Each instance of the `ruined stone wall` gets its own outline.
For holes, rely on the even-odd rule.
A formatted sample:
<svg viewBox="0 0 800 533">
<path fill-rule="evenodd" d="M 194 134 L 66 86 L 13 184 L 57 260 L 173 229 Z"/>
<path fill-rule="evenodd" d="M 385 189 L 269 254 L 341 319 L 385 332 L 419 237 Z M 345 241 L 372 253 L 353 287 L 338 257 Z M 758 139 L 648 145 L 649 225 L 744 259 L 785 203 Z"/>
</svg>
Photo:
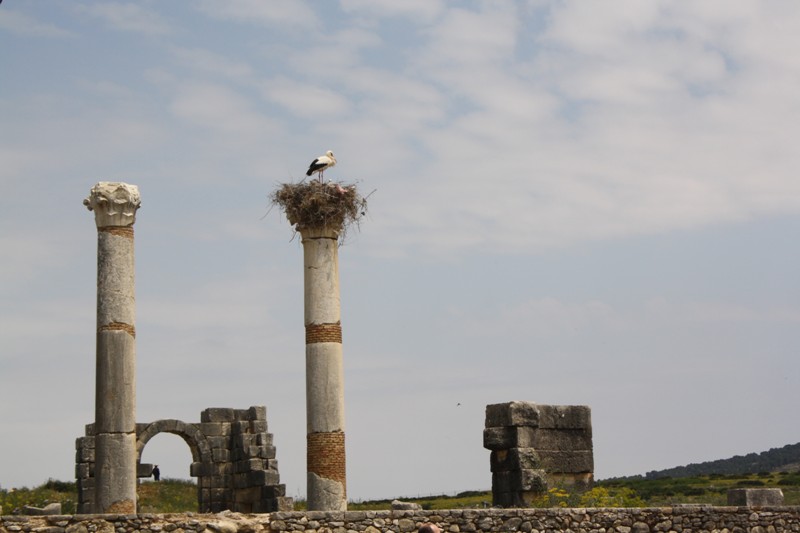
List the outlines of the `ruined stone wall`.
<svg viewBox="0 0 800 533">
<path fill-rule="evenodd" d="M 572 405 L 546 405 L 527 402 L 514 401 L 505 403 L 487 405 L 484 434 L 484 447 L 490 450 L 490 467 L 492 474 L 493 504 L 504 507 L 527 507 L 541 494 L 554 487 L 569 487 L 573 492 L 591 489 L 593 482 L 593 453 L 591 411 L 588 406 Z"/>
<path fill-rule="evenodd" d="M 188 445 L 194 459 L 188 473 L 198 479 L 198 509 L 202 512 L 219 512 L 225 510 L 240 512 L 270 512 L 293 509 L 292 499 L 285 496 L 285 485 L 280 482 L 273 436 L 268 430 L 265 406 L 253 406 L 247 409 L 208 408 L 201 412 L 201 423 L 189 423 L 172 419 L 136 424 L 136 458 L 139 463 L 143 449 L 151 438 L 160 433 L 170 433 L 180 436 Z M 95 445 L 94 426 L 86 425 L 86 436 L 76 439 L 76 475 L 78 491 L 78 513 L 92 513 L 95 489 Z M 153 466 L 138 464 L 140 477 L 148 477 Z"/>
<path fill-rule="evenodd" d="M 119 515 L 87 515 L 38 517 L 6 516 L 0 518 L 0 533 L 248 533 L 302 531 L 306 533 L 353 533 L 357 532 L 414 533 L 424 522 L 434 522 L 446 533 L 474 532 L 589 533 L 800 533 L 800 506 L 763 508 L 738 507 L 651 508 L 633 509 L 503 509 L 420 511 L 395 511 L 283 512 L 268 514 L 249 515 L 225 512 L 217 514 Z"/>
</svg>

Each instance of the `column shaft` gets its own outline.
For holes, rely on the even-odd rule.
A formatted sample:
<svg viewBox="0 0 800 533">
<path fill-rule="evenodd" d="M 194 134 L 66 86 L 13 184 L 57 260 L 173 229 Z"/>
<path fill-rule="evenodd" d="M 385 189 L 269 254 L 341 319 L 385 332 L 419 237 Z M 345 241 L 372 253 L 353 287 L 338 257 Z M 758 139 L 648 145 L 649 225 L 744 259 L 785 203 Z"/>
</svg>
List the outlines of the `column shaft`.
<svg viewBox="0 0 800 533">
<path fill-rule="evenodd" d="M 346 486 L 344 398 L 344 387 L 338 263 L 338 231 L 328 228 L 309 228 L 301 230 L 304 253 L 304 276 L 306 352 L 307 448 L 307 497 L 309 510 L 346 510 Z"/>
<path fill-rule="evenodd" d="M 94 212 L 98 235 L 96 369 L 95 422 L 95 503 L 93 512 L 129 514 L 137 511 L 136 484 L 137 480 L 136 457 L 135 362 L 135 305 L 134 238 L 133 226 L 136 211 L 141 204 L 137 187 L 123 183 L 99 182 L 91 191 L 84 204 Z"/>
</svg>

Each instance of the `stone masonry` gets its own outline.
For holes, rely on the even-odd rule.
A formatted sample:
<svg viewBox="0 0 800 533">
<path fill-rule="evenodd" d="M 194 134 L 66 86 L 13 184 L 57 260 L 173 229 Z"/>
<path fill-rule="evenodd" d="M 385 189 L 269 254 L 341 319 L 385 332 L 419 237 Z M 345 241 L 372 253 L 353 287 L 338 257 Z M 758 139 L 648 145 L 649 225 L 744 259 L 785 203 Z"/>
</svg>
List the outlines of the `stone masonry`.
<svg viewBox="0 0 800 533">
<path fill-rule="evenodd" d="M 190 469 L 190 475 L 198 478 L 198 511 L 203 512 L 219 512 L 225 510 L 248 513 L 261 513 L 292 510 L 293 500 L 285 496 L 285 486 L 280 482 L 273 437 L 268 431 L 265 406 L 255 406 L 248 409 L 209 408 L 202 411 L 200 423 L 188 423 L 175 419 L 136 424 L 136 458 L 139 476 L 148 478 L 153 466 L 140 464 L 142 451 L 149 440 L 159 433 L 170 433 L 180 436 L 189 446 L 193 460 Z M 95 437 L 94 424 L 86 425 L 86 436 L 76 439 L 76 475 L 78 491 L 78 513 L 94 513 L 93 505 L 95 494 Z"/>
<path fill-rule="evenodd" d="M 491 450 L 490 460 L 493 500 L 494 505 L 505 507 L 525 507 L 550 488 L 564 486 L 576 490 L 589 490 L 593 483 L 593 456 L 591 414 L 589 406 L 560 406 L 515 401 L 507 403 L 488 405 L 486 409 L 484 436 L 484 447 Z"/>
<path fill-rule="evenodd" d="M 431 522 L 447 533 L 516 532 L 539 533 L 800 533 L 800 506 L 788 507 L 728 507 L 580 509 L 479 509 L 323 512 L 282 512 L 267 514 L 242 514 L 236 513 L 200 514 L 192 513 L 121 515 L 64 515 L 33 517 L 21 516 L 0 516 L 0 533 L 165 533 L 268 533 L 291 532 L 316 533 L 415 533 L 422 523 Z"/>
<path fill-rule="evenodd" d="M 346 484 L 345 418 L 343 356 L 338 265 L 338 246 L 339 228 L 300 227 L 304 252 L 304 305 L 306 336 L 306 394 L 307 416 L 307 505 L 309 510 L 330 511 L 342 511 L 347 509 Z"/>
<path fill-rule="evenodd" d="M 135 421 L 136 417 L 135 378 L 136 348 L 135 314 L 134 225 L 141 200 L 138 188 L 134 185 L 118 182 L 98 182 L 83 203 L 89 210 L 94 212 L 97 231 L 97 300 L 95 420 L 94 425 L 95 497 L 94 508 L 99 512 L 134 512 L 137 506 L 136 497 Z"/>
</svg>

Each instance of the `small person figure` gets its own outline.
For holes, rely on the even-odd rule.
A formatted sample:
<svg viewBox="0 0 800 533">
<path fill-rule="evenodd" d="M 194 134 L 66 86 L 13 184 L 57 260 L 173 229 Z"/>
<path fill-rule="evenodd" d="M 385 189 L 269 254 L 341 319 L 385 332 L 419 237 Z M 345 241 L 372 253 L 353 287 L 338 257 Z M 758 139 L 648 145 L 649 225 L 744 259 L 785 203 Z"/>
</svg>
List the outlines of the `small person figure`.
<svg viewBox="0 0 800 533">
<path fill-rule="evenodd" d="M 418 533 L 441 533 L 441 529 L 436 525 L 432 523 L 426 523 L 419 527 Z"/>
<path fill-rule="evenodd" d="M 158 467 L 158 465 L 154 465 L 153 469 L 152 470 L 152 475 L 154 479 L 155 482 L 159 481 L 160 477 L 160 471 Z"/>
</svg>

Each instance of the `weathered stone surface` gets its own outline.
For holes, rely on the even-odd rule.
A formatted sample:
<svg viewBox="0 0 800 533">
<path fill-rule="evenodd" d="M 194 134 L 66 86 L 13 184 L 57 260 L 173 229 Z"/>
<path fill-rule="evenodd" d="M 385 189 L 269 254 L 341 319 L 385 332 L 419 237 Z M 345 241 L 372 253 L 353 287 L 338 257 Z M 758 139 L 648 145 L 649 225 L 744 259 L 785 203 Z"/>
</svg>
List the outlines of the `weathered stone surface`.
<svg viewBox="0 0 800 533">
<path fill-rule="evenodd" d="M 337 343 L 317 343 L 306 345 L 306 396 L 308 408 L 307 413 L 307 433 L 344 431 L 344 379 L 342 345 Z"/>
<path fill-rule="evenodd" d="M 189 474 L 198 478 L 198 509 L 203 512 L 230 510 L 240 512 L 273 512 L 279 510 L 291 510 L 294 500 L 285 496 L 285 486 L 279 483 L 278 464 L 272 435 L 265 432 L 253 433 L 253 419 L 266 415 L 266 408 L 257 406 L 246 409 L 217 408 L 201 416 L 207 419 L 237 419 L 224 422 L 206 422 L 191 424 L 176 419 L 168 419 L 136 424 L 136 451 L 139 456 L 150 439 L 162 431 L 179 435 L 190 447 L 194 461 L 190 466 Z M 95 487 L 94 469 L 95 465 L 95 436 L 87 435 L 76 440 L 77 457 L 76 474 L 78 489 L 78 508 L 81 513 L 94 512 Z M 140 464 L 136 474 L 149 476 L 152 465 Z M 257 428 L 266 428 L 266 420 L 257 421 Z M 237 432 L 230 431 L 233 424 L 237 425 Z"/>
<path fill-rule="evenodd" d="M 212 422 L 231 422 L 235 420 L 234 408 L 207 408 L 201 412 L 201 423 Z"/>
<path fill-rule="evenodd" d="M 136 439 L 135 433 L 125 434 L 101 434 L 95 436 L 97 449 L 95 469 L 96 473 L 95 482 L 95 511 L 125 513 L 133 513 L 136 509 Z"/>
<path fill-rule="evenodd" d="M 513 448 L 533 448 L 539 450 L 564 451 L 571 450 L 592 450 L 592 438 L 591 433 L 582 430 L 572 429 L 546 429 L 522 426 L 515 426 L 511 427 L 493 427 L 484 429 L 484 447 L 491 450 L 505 450 Z"/>
<path fill-rule="evenodd" d="M 485 428 L 512 426 L 523 426 L 538 427 L 539 423 L 539 410 L 536 404 L 528 402 L 513 401 L 505 403 L 487 405 L 485 413 Z"/>
<path fill-rule="evenodd" d="M 342 483 L 322 477 L 312 472 L 307 472 L 308 499 L 308 505 L 311 510 L 336 510 L 345 511 L 347 505 L 345 493 L 345 488 Z M 314 500 L 312 503 L 312 496 Z"/>
<path fill-rule="evenodd" d="M 116 226 L 120 227 L 131 226 L 135 223 L 136 212 L 141 205 L 140 193 L 137 186 L 119 182 L 98 182 L 90 191 L 89 195 L 83 202 L 87 208 L 95 213 L 96 226 L 99 228 L 111 226 Z"/>
<path fill-rule="evenodd" d="M 492 472 L 507 471 L 526 469 L 543 469 L 549 472 L 576 473 L 593 472 L 593 454 L 591 450 L 562 451 L 544 450 L 540 451 L 533 448 L 513 448 L 492 451 L 490 455 L 490 468 Z"/>
<path fill-rule="evenodd" d="M 486 406 L 485 428 L 483 433 L 484 447 L 490 450 L 490 469 L 493 474 L 493 500 L 495 505 L 512 506 L 529 504 L 550 486 L 567 485 L 579 490 L 589 490 L 593 482 L 593 453 L 591 419 L 591 412 L 588 406 L 567 406 L 545 405 L 517 401 Z"/>
<path fill-rule="evenodd" d="M 391 503 L 391 508 L 394 510 L 420 510 L 423 508 L 420 504 L 413 502 L 406 502 L 398 500 L 393 500 Z"/>
<path fill-rule="evenodd" d="M 781 488 L 738 488 L 736 489 L 729 489 L 727 493 L 727 499 L 728 505 L 735 506 L 745 506 L 758 507 L 779 506 L 784 504 L 784 496 Z"/>
<path fill-rule="evenodd" d="M 503 472 L 496 472 L 492 474 L 492 483 L 493 491 L 496 490 L 500 492 L 529 491 L 536 491 L 543 492 L 547 490 L 547 473 L 543 470 L 532 470 L 526 469 L 517 471 Z"/>
<path fill-rule="evenodd" d="M 37 516 L 50 515 L 60 515 L 62 511 L 61 503 L 55 502 L 47 505 L 41 508 L 33 506 L 25 505 L 22 510 L 24 515 L 33 515 Z"/>
<path fill-rule="evenodd" d="M 136 365 L 135 356 L 135 339 L 124 331 L 115 330 L 97 332 L 95 419 L 95 430 L 97 434 L 110 433 L 134 433 L 136 425 L 135 416 L 136 411 L 135 380 Z"/>
<path fill-rule="evenodd" d="M 523 426 L 547 429 L 576 429 L 591 430 L 591 411 L 588 406 L 572 405 L 551 405 L 539 404 L 528 402 L 515 401 L 505 403 L 488 405 L 486 408 L 485 427 Z"/>
<path fill-rule="evenodd" d="M 575 517 L 575 509 L 505 509 L 376 511 L 362 512 L 274 512 L 270 514 L 245 514 L 226 512 L 212 515 L 182 514 L 157 515 L 149 514 L 58 517 L 57 525 L 45 516 L 0 516 L 0 531 L 31 533 L 123 533 L 127 532 L 210 533 L 234 532 L 243 533 L 291 532 L 320 533 L 368 531 L 372 533 L 414 531 L 423 523 L 432 522 L 446 532 L 500 532 L 511 531 L 559 533 L 645 533 L 655 531 L 676 532 L 697 531 L 741 533 L 788 533 L 800 531 L 800 507 L 768 507 L 756 510 L 739 507 L 608 509 L 580 509 L 580 520 Z M 663 529 L 668 522 L 670 529 Z"/>
</svg>

